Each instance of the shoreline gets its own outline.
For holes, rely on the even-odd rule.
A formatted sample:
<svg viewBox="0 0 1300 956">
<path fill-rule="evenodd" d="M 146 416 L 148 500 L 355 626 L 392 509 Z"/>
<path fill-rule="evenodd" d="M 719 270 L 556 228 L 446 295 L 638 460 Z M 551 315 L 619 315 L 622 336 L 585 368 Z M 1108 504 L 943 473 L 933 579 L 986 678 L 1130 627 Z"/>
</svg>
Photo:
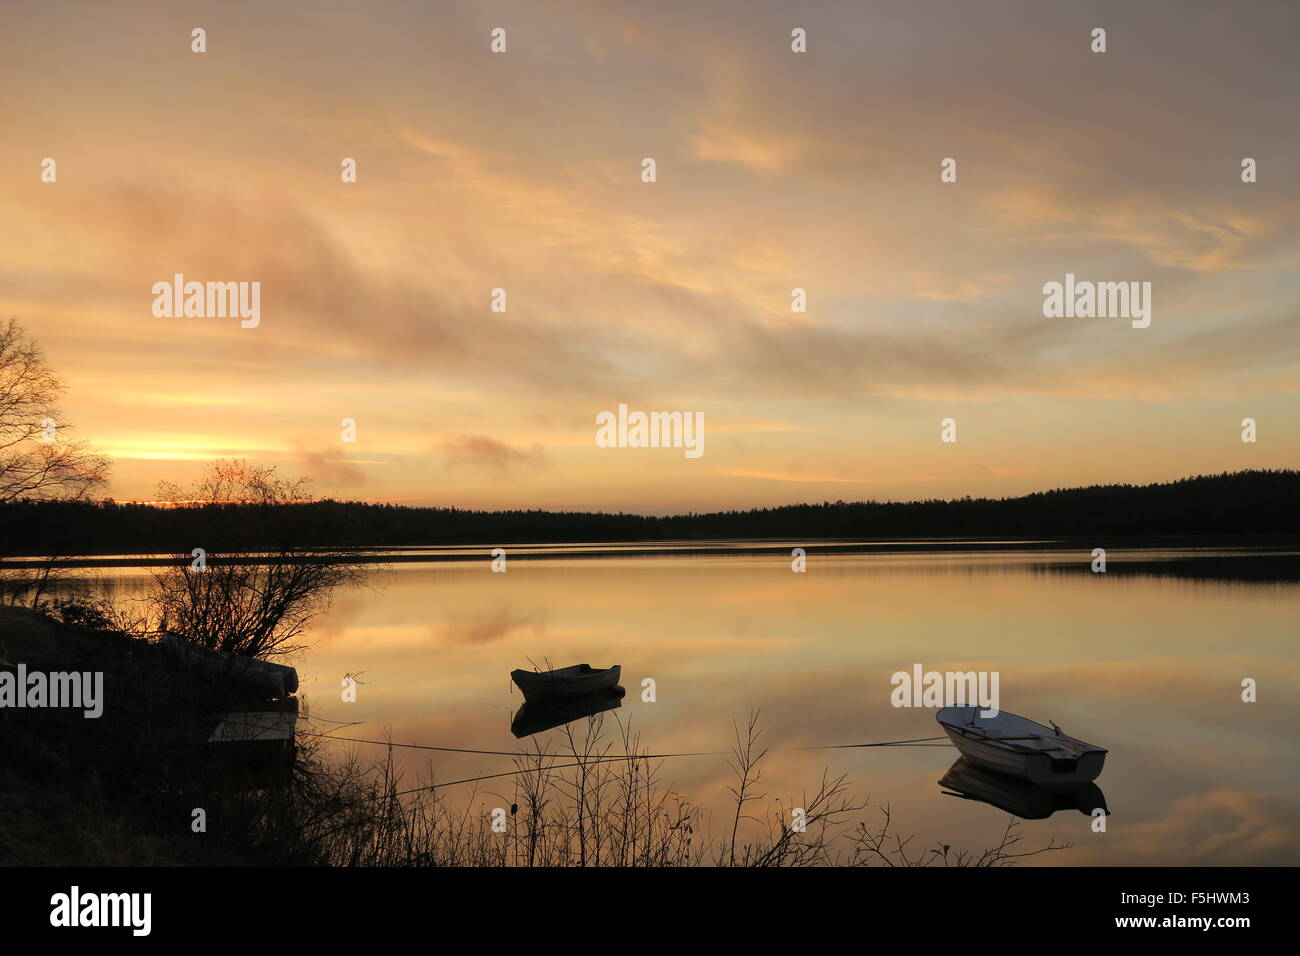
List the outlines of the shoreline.
<svg viewBox="0 0 1300 956">
<path fill-rule="evenodd" d="M 328 549 L 350 563 L 376 564 L 478 562 L 490 556 L 493 548 L 505 548 L 511 560 L 602 559 L 660 557 L 789 556 L 791 548 L 802 547 L 808 555 L 904 555 L 913 554 L 1048 553 L 1079 550 L 1089 556 L 1093 547 L 1105 547 L 1108 553 L 1140 551 L 1190 552 L 1182 559 L 1300 558 L 1300 536 L 1289 534 L 1272 535 L 1110 535 L 1026 538 L 1022 536 L 1001 538 L 990 537 L 835 539 L 727 538 L 661 541 L 639 540 L 599 542 L 519 542 L 504 544 L 475 542 L 448 544 L 383 546 L 339 546 Z M 0 556 L 0 565 L 13 569 L 69 568 L 163 567 L 190 563 L 191 555 L 119 552 L 102 554 L 91 553 L 54 559 L 30 555 Z M 232 559 L 210 556 L 212 563 L 257 564 L 257 555 L 244 554 Z M 311 553 L 300 558 L 276 556 L 278 560 L 320 561 L 320 557 Z"/>
</svg>

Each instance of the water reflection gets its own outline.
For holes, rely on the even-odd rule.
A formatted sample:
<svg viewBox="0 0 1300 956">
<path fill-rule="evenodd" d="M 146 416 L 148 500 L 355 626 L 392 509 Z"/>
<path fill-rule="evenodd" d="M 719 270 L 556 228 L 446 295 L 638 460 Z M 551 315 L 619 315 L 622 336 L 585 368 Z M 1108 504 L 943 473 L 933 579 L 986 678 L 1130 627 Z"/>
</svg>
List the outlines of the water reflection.
<svg viewBox="0 0 1300 956">
<path fill-rule="evenodd" d="M 1088 548 L 877 554 L 820 553 L 814 542 L 808 548 L 807 573 L 793 574 L 788 553 L 523 560 L 499 576 L 470 561 L 397 565 L 370 587 L 341 592 L 303 641 L 306 651 L 294 660 L 315 716 L 356 725 L 356 737 L 498 751 L 520 749 L 510 727 L 522 700 L 505 675 L 525 661 L 620 663 L 627 688 L 655 680 L 658 700 L 634 692 L 602 715 L 613 741 L 624 724 L 654 753 L 724 751 L 751 710 L 761 710 L 764 804 L 751 808 L 765 822 L 788 809 L 827 772 L 847 775 L 855 796 L 893 805 L 897 826 L 921 843 L 979 848 L 996 839 L 1007 818 L 996 801 L 953 799 L 935 786 L 957 754 L 927 747 L 804 751 L 798 747 L 928 737 L 937 733 L 934 709 L 891 706 L 891 674 L 920 662 L 942 671 L 998 671 L 1003 703 L 1015 712 L 1047 716 L 1108 746 L 1105 794 L 1123 808 L 1122 838 L 1083 840 L 1092 821 L 1075 812 L 1024 818 L 1025 838 L 1036 844 L 1057 837 L 1074 842 L 1070 852 L 1026 858 L 1025 865 L 1294 865 L 1300 848 L 1300 772 L 1292 728 L 1300 725 L 1300 657 L 1295 634 L 1300 588 L 1287 581 L 1287 555 L 1226 555 L 1221 563 L 1200 552 L 1107 549 L 1107 573 L 1091 573 Z M 727 759 L 701 756 L 664 761 L 661 779 L 723 821 L 734 808 Z M 512 770 L 507 757 L 445 752 L 432 758 L 433 771 L 446 780 Z M 149 586 L 148 569 L 113 569 L 86 583 L 127 601 Z M 364 671 L 368 680 L 355 702 L 340 701 L 340 677 Z M 400 751 L 395 757 L 413 778 L 431 761 L 426 751 Z M 1262 682 L 1258 703 L 1243 702 L 1241 681 L 1248 676 Z M 542 733 L 530 706 L 514 729 Z M 360 745 L 323 742 L 344 757 Z"/>
<path fill-rule="evenodd" d="M 513 717 L 510 727 L 512 734 L 518 739 L 555 728 L 579 719 L 619 708 L 625 693 L 624 687 L 617 686 L 609 690 L 598 693 L 568 698 L 543 701 L 526 701 Z"/>
<path fill-rule="evenodd" d="M 1096 808 L 1110 814 L 1104 795 L 1096 783 L 1066 784 L 1037 784 L 995 773 L 979 766 L 962 757 L 955 762 L 939 782 L 939 786 L 951 795 L 983 802 L 1021 818 L 1031 820 L 1044 819 L 1061 810 L 1076 810 L 1090 817 Z"/>
</svg>

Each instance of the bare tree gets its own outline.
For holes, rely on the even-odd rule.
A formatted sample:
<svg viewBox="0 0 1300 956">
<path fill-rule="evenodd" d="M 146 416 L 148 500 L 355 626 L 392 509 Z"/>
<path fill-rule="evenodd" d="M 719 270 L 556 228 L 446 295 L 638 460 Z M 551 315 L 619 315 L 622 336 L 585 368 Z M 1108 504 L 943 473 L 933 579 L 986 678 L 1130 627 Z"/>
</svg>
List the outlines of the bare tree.
<svg viewBox="0 0 1300 956">
<path fill-rule="evenodd" d="M 68 439 L 69 427 L 56 404 L 65 386 L 46 362 L 38 344 L 27 335 L 19 322 L 12 318 L 0 325 L 0 506 L 24 499 L 82 499 L 106 483 L 110 463 L 106 457 L 91 452 L 85 443 Z M 46 554 L 44 564 L 36 568 L 6 568 L 0 556 L 0 601 L 41 606 L 46 595 L 57 590 L 60 582 L 54 572 L 57 554 Z M 19 546 L 0 526 L 0 547 L 8 550 Z M 20 545 L 33 557 L 42 550 L 35 542 Z"/>
<path fill-rule="evenodd" d="M 46 362 L 38 344 L 28 336 L 15 318 L 0 326 L 0 504 L 23 498 L 82 499 L 105 484 L 109 469 L 109 459 L 91 452 L 84 442 L 67 439 L 69 429 L 56 404 L 65 386 Z"/>
<path fill-rule="evenodd" d="M 306 490 L 308 479 L 289 480 L 280 478 L 273 467 L 254 467 L 243 461 L 212 462 L 203 478 L 189 490 L 165 483 L 159 487 L 159 500 L 190 512 L 185 526 L 193 538 L 184 562 L 154 572 L 156 586 L 152 599 L 160 629 L 205 647 L 251 657 L 282 656 L 300 649 L 295 643 L 311 620 L 326 608 L 334 588 L 363 578 L 365 569 L 350 552 L 312 541 L 307 522 L 296 510 L 312 501 Z M 191 562 L 189 558 L 195 549 L 203 548 L 203 561 Z"/>
</svg>

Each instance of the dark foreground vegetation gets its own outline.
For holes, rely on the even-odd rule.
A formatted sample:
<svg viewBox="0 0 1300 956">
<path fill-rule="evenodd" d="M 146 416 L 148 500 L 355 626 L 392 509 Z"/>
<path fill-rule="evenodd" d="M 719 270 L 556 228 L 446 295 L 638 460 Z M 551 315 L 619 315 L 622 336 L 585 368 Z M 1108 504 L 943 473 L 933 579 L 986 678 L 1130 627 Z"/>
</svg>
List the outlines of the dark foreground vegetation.
<svg viewBox="0 0 1300 956">
<path fill-rule="evenodd" d="M 215 760 L 213 747 L 243 748 L 243 743 L 205 744 L 220 714 L 249 702 L 233 699 L 228 686 L 180 669 L 162 645 L 105 628 L 105 609 L 65 603 L 54 608 L 63 621 L 24 608 L 0 607 L 0 667 L 54 670 L 103 670 L 105 677 L 103 716 L 93 720 L 69 710 L 0 709 L 0 865 L 671 866 L 1003 866 L 1066 846 L 1054 843 L 1027 850 L 1013 821 L 990 848 L 970 853 L 941 844 L 923 849 L 893 834 L 887 806 L 866 815 L 866 804 L 851 797 L 846 779 L 824 777 L 817 793 L 799 795 L 808 828 L 796 834 L 788 825 L 791 802 L 770 800 L 759 789 L 763 756 L 756 718 L 737 730 L 733 758 L 735 810 L 711 830 L 701 809 L 660 781 L 662 761 L 649 760 L 629 724 L 599 715 L 558 728 L 514 759 L 516 774 L 484 783 L 435 790 L 436 779 L 402 780 L 391 752 L 371 765 L 324 751 L 324 739 L 304 706 L 290 760 L 278 773 L 239 758 L 239 750 Z M 205 827 L 195 830 L 195 809 L 203 809 Z"/>
<path fill-rule="evenodd" d="M 277 504 L 275 520 L 258 522 L 277 531 L 262 541 L 241 541 L 241 547 L 277 547 L 283 539 L 310 546 L 372 548 L 443 544 L 759 539 L 954 537 L 1215 536 L 1300 535 L 1300 471 L 1240 471 L 1149 485 L 1103 485 L 1047 491 L 1014 498 L 972 498 L 902 502 L 827 502 L 762 509 L 654 517 L 620 513 L 466 510 L 455 508 L 419 508 L 329 500 L 303 500 Z M 0 555 L 82 555 L 124 553 L 188 554 L 199 542 L 210 541 L 212 524 L 264 505 L 218 503 L 200 506 L 161 507 L 105 501 L 20 500 L 0 503 Z"/>
</svg>

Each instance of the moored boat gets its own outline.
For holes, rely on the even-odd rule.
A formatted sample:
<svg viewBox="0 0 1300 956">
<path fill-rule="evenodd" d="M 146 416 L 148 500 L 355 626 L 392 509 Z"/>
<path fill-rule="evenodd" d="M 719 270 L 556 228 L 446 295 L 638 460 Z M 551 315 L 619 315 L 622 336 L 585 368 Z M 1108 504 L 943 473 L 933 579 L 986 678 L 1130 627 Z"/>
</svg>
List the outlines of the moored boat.
<svg viewBox="0 0 1300 956">
<path fill-rule="evenodd" d="M 527 700 L 554 698 L 593 694 L 611 689 L 617 685 L 621 674 L 620 664 L 606 669 L 596 669 L 585 663 L 548 671 L 513 670 L 510 676 Z"/>
<path fill-rule="evenodd" d="M 1085 783 L 1094 780 L 1101 772 L 1107 751 L 1065 734 L 1054 723 L 1051 728 L 1009 712 L 1000 712 L 994 717 L 982 717 L 980 707 L 946 707 L 937 712 L 936 718 L 961 754 L 975 764 L 990 770 L 1035 783 Z"/>
</svg>

